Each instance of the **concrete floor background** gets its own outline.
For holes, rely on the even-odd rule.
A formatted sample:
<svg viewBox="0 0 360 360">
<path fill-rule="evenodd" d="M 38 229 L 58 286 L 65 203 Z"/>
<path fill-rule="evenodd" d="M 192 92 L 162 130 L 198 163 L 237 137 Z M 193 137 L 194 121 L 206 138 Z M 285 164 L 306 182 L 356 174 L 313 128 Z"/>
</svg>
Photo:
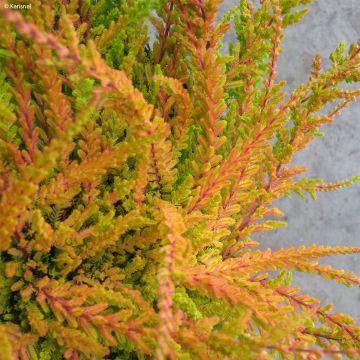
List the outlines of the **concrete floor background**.
<svg viewBox="0 0 360 360">
<path fill-rule="evenodd" d="M 329 193 L 320 193 L 316 202 L 309 199 L 303 201 L 296 196 L 278 201 L 276 205 L 285 212 L 289 227 L 259 236 L 263 247 L 270 247 L 274 249 L 301 245 L 320 244 L 335 246 L 360 246 L 360 183 L 352 187 Z M 360 0 L 314 0 L 309 12 L 302 21 L 286 30 L 278 70 L 278 79 L 285 79 L 289 90 L 307 80 L 314 55 L 319 51 L 327 66 L 330 62 L 328 58 L 330 53 L 344 39 L 349 44 L 357 41 L 360 36 Z M 302 166 L 307 166 L 309 170 L 309 177 L 323 178 L 326 182 L 335 182 L 360 173 L 360 101 L 346 110 L 333 123 L 321 128 L 327 136 L 315 140 L 308 148 L 297 155 L 293 163 Z M 333 302 L 335 311 L 347 313 L 360 322 L 360 288 L 348 288 L 333 281 L 327 281 L 315 275 L 295 273 L 293 285 L 302 287 L 303 291 L 322 300 L 323 304 Z M 360 274 L 360 254 L 358 255 L 345 255 L 321 259 L 320 263 Z M 221 7 L 221 13 L 239 3 L 233 0 L 225 0 Z M 225 39 L 227 41 L 233 39 L 233 34 L 229 33 Z"/>
</svg>

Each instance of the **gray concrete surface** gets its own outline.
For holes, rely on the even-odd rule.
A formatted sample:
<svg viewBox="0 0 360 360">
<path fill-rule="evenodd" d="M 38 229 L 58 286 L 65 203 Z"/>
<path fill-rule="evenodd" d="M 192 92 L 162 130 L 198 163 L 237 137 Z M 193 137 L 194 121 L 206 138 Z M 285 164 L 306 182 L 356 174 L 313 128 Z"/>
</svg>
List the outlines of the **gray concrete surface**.
<svg viewBox="0 0 360 360">
<path fill-rule="evenodd" d="M 360 184 L 352 187 L 329 193 L 320 193 L 316 202 L 309 199 L 302 201 L 297 196 L 279 201 L 275 204 L 286 213 L 287 228 L 264 234 L 259 237 L 264 247 L 276 248 L 315 244 L 360 246 Z M 360 34 L 360 0 L 314 0 L 310 11 L 302 22 L 286 29 L 283 51 L 279 63 L 279 79 L 285 79 L 288 83 L 287 88 L 290 89 L 307 80 L 314 55 L 319 52 L 324 59 L 328 59 L 329 54 L 343 39 L 349 43 L 356 42 Z M 347 109 L 333 123 L 323 127 L 326 137 L 315 140 L 310 146 L 295 157 L 294 163 L 308 167 L 310 177 L 319 177 L 329 182 L 334 182 L 360 173 L 360 101 Z M 348 288 L 333 281 L 324 280 L 316 275 L 296 274 L 293 285 L 299 286 L 307 293 L 319 298 L 325 303 L 333 303 L 336 311 L 347 313 L 360 322 L 360 292 L 358 288 Z M 319 262 L 360 274 L 360 254 L 331 257 L 323 259 Z M 225 0 L 221 8 L 223 12 L 239 2 L 231 0 Z M 231 39 L 233 35 L 229 34 L 226 39 Z M 325 65 L 330 63 L 326 60 Z"/>
</svg>

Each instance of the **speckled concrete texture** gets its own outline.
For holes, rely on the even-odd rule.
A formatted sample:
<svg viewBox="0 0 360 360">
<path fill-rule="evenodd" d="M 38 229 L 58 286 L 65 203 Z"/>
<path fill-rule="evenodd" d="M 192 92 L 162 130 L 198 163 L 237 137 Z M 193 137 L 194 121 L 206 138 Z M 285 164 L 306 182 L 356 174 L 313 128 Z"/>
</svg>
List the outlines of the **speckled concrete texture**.
<svg viewBox="0 0 360 360">
<path fill-rule="evenodd" d="M 290 199 L 284 199 L 276 203 L 286 214 L 287 228 L 260 236 L 263 247 L 277 248 L 303 245 L 320 244 L 336 246 L 343 245 L 360 246 L 360 184 L 336 192 L 319 194 L 315 202 L 309 199 L 304 201 L 295 196 Z M 319 52 L 325 61 L 325 66 L 329 64 L 328 57 L 330 53 L 343 39 L 349 44 L 355 42 L 360 35 L 360 0 L 314 0 L 309 13 L 302 22 L 287 29 L 278 70 L 279 74 L 278 79 L 285 79 L 288 84 L 286 89 L 290 90 L 307 80 L 314 55 Z M 311 177 L 322 178 L 328 182 L 334 182 L 360 173 L 360 101 L 347 109 L 333 123 L 323 127 L 326 137 L 315 140 L 308 148 L 297 155 L 293 162 L 299 166 L 307 166 Z M 358 288 L 349 289 L 332 281 L 327 281 L 315 275 L 295 274 L 294 283 L 306 292 L 321 299 L 325 303 L 334 303 L 334 310 L 350 314 L 360 322 L 360 292 Z M 360 255 L 347 255 L 323 259 L 319 262 L 360 274 Z M 239 2 L 230 0 L 225 0 L 221 8 L 223 12 Z M 228 34 L 226 40 L 231 40 L 232 35 Z"/>
</svg>

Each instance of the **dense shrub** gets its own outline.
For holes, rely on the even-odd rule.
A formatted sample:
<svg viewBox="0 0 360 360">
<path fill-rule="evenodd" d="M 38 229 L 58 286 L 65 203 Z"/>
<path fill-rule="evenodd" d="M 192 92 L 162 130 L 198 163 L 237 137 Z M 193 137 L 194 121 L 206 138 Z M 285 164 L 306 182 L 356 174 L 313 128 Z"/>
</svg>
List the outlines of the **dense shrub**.
<svg viewBox="0 0 360 360">
<path fill-rule="evenodd" d="M 290 165 L 293 155 L 322 133 L 318 131 L 360 94 L 343 84 L 360 81 L 360 43 L 347 48 L 343 43 L 331 54 L 332 66 L 323 70 L 320 56 L 315 57 L 309 80 L 286 95 L 283 81 L 276 81 L 276 68 L 284 28 L 302 19 L 308 0 L 263 0 L 258 4 L 243 0 L 221 19 L 217 19 L 219 0 L 33 0 L 30 9 L 15 10 L 0 0 L 0 329 L 0 359 L 7 359 L 276 359 L 313 359 L 344 354 L 355 359 L 359 355 L 360 333 L 351 317 L 336 313 L 291 285 L 291 270 L 313 273 L 349 286 L 360 284 L 356 275 L 316 263 L 323 256 L 360 252 L 360 248 L 316 246 L 261 251 L 252 235 L 283 226 L 282 212 L 271 204 L 277 199 L 293 193 L 315 197 L 317 191 L 333 190 L 356 182 L 358 177 L 331 185 L 300 176 L 306 169 Z M 232 25 L 238 42 L 220 51 L 222 38 Z M 154 44 L 149 41 L 148 28 L 151 23 L 157 35 Z"/>
</svg>

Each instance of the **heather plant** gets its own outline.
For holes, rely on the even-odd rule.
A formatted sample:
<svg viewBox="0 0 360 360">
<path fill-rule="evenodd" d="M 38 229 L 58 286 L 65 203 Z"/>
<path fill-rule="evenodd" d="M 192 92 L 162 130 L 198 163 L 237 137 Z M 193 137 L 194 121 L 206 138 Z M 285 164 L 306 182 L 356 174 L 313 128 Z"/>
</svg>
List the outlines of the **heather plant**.
<svg viewBox="0 0 360 360">
<path fill-rule="evenodd" d="M 360 252 L 360 248 L 317 246 L 262 251 L 253 235 L 284 226 L 281 210 L 272 205 L 275 200 L 292 194 L 316 196 L 317 191 L 330 191 L 355 183 L 359 177 L 332 184 L 304 177 L 305 168 L 290 164 L 294 155 L 322 133 L 318 131 L 358 97 L 360 92 L 346 84 L 360 81 L 360 42 L 349 47 L 343 43 L 330 55 L 331 65 L 325 68 L 317 54 L 308 81 L 286 94 L 283 81 L 277 80 L 276 68 L 285 28 L 302 19 L 311 0 L 243 0 L 222 18 L 216 17 L 220 0 L 32 0 L 31 9 L 14 10 L 2 0 L 0 2 L 0 358 L 4 360 L 103 359 L 229 359 L 281 359 L 360 358 L 360 332 L 353 319 L 291 286 L 291 271 L 307 272 L 351 286 L 360 284 L 357 275 L 317 263 L 320 257 Z M 225 50 L 222 38 L 231 27 L 238 39 Z M 155 30 L 155 43 L 149 40 L 149 25 Z"/>
</svg>

